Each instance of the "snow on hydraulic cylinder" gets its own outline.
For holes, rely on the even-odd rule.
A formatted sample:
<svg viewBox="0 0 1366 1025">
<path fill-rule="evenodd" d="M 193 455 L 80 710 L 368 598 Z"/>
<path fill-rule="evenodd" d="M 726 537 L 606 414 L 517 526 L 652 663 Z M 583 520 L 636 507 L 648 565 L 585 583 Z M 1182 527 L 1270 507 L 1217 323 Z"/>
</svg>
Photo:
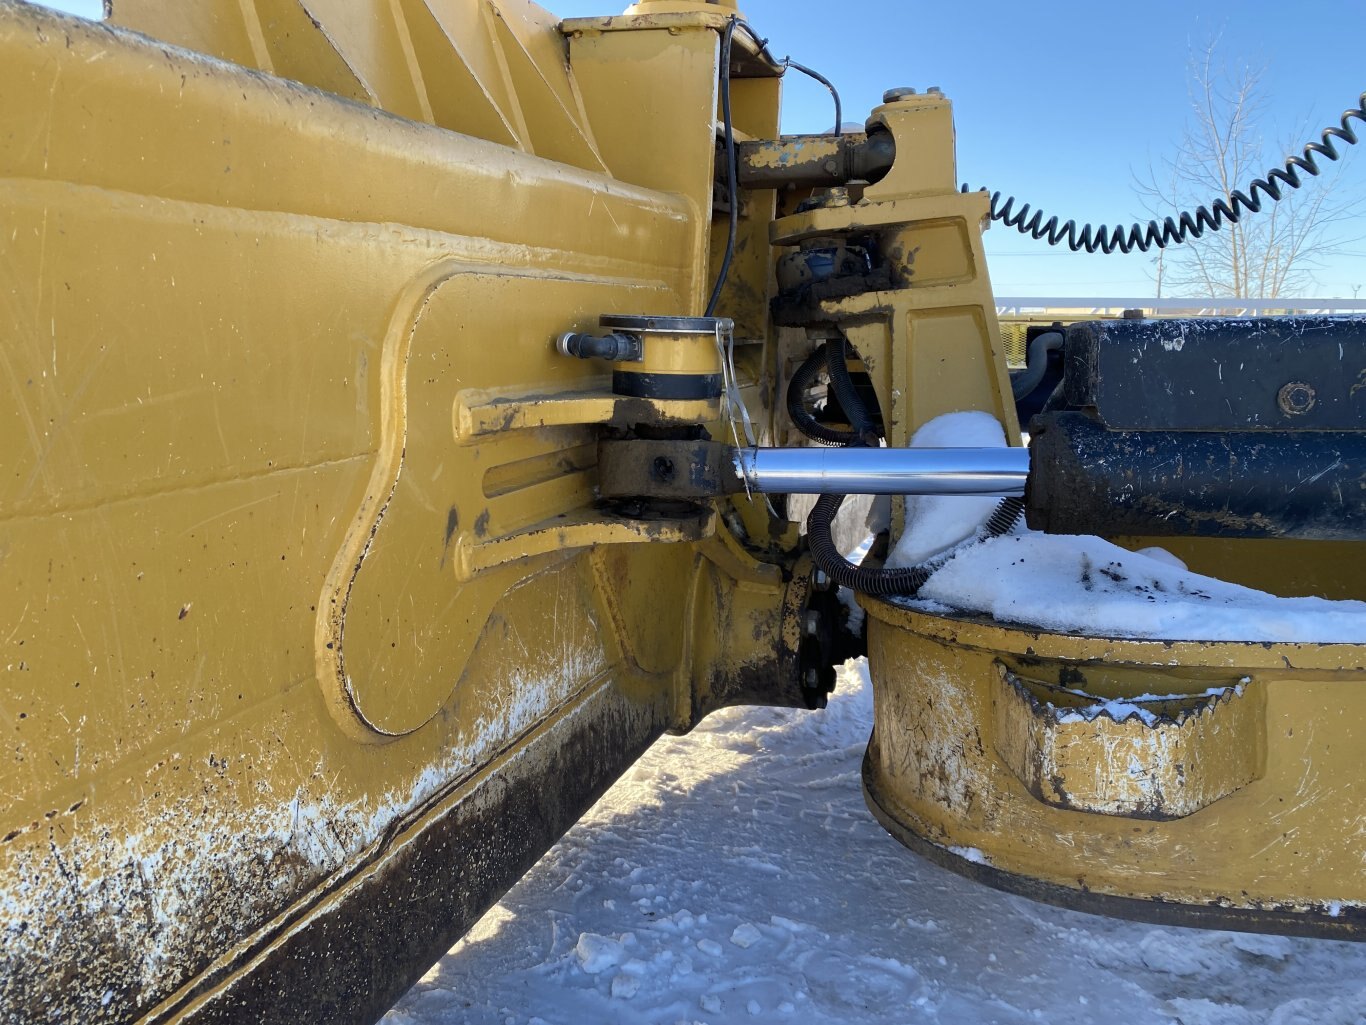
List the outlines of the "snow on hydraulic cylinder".
<svg viewBox="0 0 1366 1025">
<path fill-rule="evenodd" d="M 979 542 L 976 535 L 996 506 L 997 499 L 953 496 L 909 496 L 906 500 L 906 527 L 888 559 L 888 566 L 910 566 L 932 559 L 941 563 L 910 606 L 928 611 L 958 610 L 1061 633 L 1178 640 L 1366 643 L 1366 602 L 1278 596 L 1189 571 L 1180 561 L 1160 548 L 1133 552 L 1094 536 L 1049 535 L 1029 530 L 1021 523 L 1008 535 Z M 1005 445 L 1004 431 L 994 417 L 981 411 L 943 415 L 923 425 L 911 440 L 911 447 L 997 447 Z"/>
</svg>

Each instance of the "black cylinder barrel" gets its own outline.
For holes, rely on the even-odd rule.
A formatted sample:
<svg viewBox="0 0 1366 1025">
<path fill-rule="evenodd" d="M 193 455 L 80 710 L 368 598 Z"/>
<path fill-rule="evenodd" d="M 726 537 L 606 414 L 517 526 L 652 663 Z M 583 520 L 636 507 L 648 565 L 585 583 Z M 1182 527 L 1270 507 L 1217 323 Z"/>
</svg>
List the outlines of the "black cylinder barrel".
<svg viewBox="0 0 1366 1025">
<path fill-rule="evenodd" d="M 1366 540 L 1366 433 L 1346 431 L 1111 431 L 1081 412 L 1059 412 L 1038 417 L 1031 423 L 1030 474 L 1026 491 L 1026 514 L 1029 527 L 1057 534 L 1135 535 Z"/>
</svg>

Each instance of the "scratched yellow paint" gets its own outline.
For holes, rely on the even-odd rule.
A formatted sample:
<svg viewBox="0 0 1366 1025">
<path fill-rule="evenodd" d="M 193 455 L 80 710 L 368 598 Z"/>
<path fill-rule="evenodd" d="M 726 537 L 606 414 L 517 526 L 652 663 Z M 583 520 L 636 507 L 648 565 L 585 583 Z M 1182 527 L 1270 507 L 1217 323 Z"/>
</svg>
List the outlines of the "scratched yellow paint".
<svg viewBox="0 0 1366 1025">
<path fill-rule="evenodd" d="M 67 1021 L 185 1013 L 194 980 L 241 970 L 242 942 L 264 942 L 319 894 L 344 893 L 346 874 L 395 848 L 397 836 L 449 811 L 502 760 L 605 700 L 631 711 L 636 746 L 668 727 L 687 727 L 710 703 L 711 670 L 694 664 L 690 633 L 717 630 L 697 584 L 721 559 L 775 610 L 783 609 L 784 579 L 716 546 L 712 516 L 687 527 L 605 520 L 592 489 L 598 428 L 615 410 L 606 369 L 556 355 L 551 341 L 564 330 L 593 330 L 601 313 L 697 314 L 708 279 L 717 34 L 714 14 L 654 41 L 686 61 L 653 101 L 670 129 L 649 162 L 672 169 L 668 185 L 632 171 L 619 125 L 598 135 L 611 90 L 647 81 L 644 66 L 594 74 L 596 32 L 579 33 L 582 92 L 556 19 L 529 4 L 514 14 L 483 2 L 164 5 L 116 2 L 112 20 L 216 58 L 21 5 L 0 4 L 0 309 L 0 432 L 6 452 L 0 477 L 0 731 L 0 894 L 9 910 L 0 1008 L 43 1007 Z M 508 399 L 528 410 L 545 394 L 578 395 L 545 423 L 462 432 L 460 411 Z M 726 667 L 776 658 L 776 618 L 706 651 Z M 776 124 L 776 88 L 751 116 Z"/>
<path fill-rule="evenodd" d="M 0 2 L 0 534 L 0 903 L 7 911 L 0 1004 L 67 1020 L 189 1020 L 400 860 L 439 825 L 531 778 L 542 795 L 573 788 L 556 759 L 575 737 L 579 769 L 620 768 L 654 736 L 732 700 L 793 700 L 811 569 L 792 527 L 756 501 L 653 521 L 617 516 L 595 498 L 595 443 L 603 430 L 693 421 L 722 436 L 716 403 L 619 403 L 605 368 L 557 356 L 551 340 L 565 330 L 592 330 L 601 314 L 700 314 L 724 247 L 727 217 L 714 202 L 719 42 L 735 5 L 645 0 L 624 16 L 559 22 L 534 5 L 468 0 L 204 0 L 176 5 L 114 0 L 111 28 Z M 1366 902 L 1357 848 L 1364 809 L 1349 770 L 1364 719 L 1361 649 L 1184 645 L 1159 652 L 1132 642 L 1049 638 L 874 606 L 870 639 L 879 715 L 869 763 L 892 820 L 940 843 L 979 847 L 1005 872 L 1117 894 L 1311 909 Z M 956 193 L 951 108 L 938 96 L 877 108 L 872 123 L 896 136 L 901 160 L 860 202 L 781 215 L 772 190 L 745 195 L 733 267 L 719 311 L 737 321 L 739 381 L 762 437 L 785 430 L 771 400 L 814 337 L 839 328 L 860 348 L 896 445 L 939 412 L 988 408 L 1013 430 L 1013 408 L 980 238 L 985 199 Z M 1163 824 L 1069 810 L 1036 800 L 988 740 L 998 661 L 1036 659 L 1206 678 L 1253 677 L 1266 756 L 1232 758 L 1256 776 L 1194 813 Z M 770 323 L 773 251 L 830 235 L 878 235 L 895 277 L 807 312 L 816 331 Z M 740 33 L 733 104 L 741 136 L 776 134 L 780 82 Z M 509 882 L 482 863 L 454 866 L 490 893 Z M 712 361 L 702 346 L 685 369 Z"/>
<path fill-rule="evenodd" d="M 1244 909 L 1310 912 L 1325 930 L 1349 927 L 1341 912 L 1366 904 L 1360 840 L 1366 828 L 1366 794 L 1357 783 L 1357 753 L 1366 735 L 1366 646 L 1349 644 L 1255 644 L 1118 640 L 1053 634 L 964 619 L 953 622 L 870 600 L 870 654 L 876 709 L 866 782 L 881 813 L 943 848 L 976 848 L 990 867 L 1069 890 L 1140 899 Z M 1175 745 L 1160 743 L 1175 725 L 1096 718 L 1088 723 L 1047 723 L 1041 706 L 1015 702 L 1002 685 L 1003 665 L 1036 679 L 1069 680 L 1067 687 L 1094 693 L 1096 700 L 1146 694 L 1203 694 L 1210 686 L 1244 687 L 1245 693 L 1216 702 L 1184 726 L 1200 732 Z M 1080 746 L 1058 757 L 1033 794 L 1018 735 L 1039 731 L 1076 731 Z M 1152 818 L 1151 788 L 1136 802 L 1132 783 L 1175 779 L 1178 764 L 1204 796 L 1191 807 L 1174 794 L 1166 821 Z M 1093 811 L 1068 808 L 1067 781 L 1075 783 Z"/>
</svg>

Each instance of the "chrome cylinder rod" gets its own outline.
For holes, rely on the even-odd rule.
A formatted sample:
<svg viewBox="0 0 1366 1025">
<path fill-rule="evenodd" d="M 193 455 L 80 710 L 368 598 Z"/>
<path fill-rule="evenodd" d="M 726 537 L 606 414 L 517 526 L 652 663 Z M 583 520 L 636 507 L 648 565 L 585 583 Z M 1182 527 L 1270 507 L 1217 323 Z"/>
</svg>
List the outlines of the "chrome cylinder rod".
<svg viewBox="0 0 1366 1025">
<path fill-rule="evenodd" d="M 822 494 L 862 494 L 1023 496 L 1029 469 L 1029 451 L 1023 448 L 743 448 L 735 450 L 734 467 L 738 479 L 750 491 L 765 493 Z"/>
</svg>

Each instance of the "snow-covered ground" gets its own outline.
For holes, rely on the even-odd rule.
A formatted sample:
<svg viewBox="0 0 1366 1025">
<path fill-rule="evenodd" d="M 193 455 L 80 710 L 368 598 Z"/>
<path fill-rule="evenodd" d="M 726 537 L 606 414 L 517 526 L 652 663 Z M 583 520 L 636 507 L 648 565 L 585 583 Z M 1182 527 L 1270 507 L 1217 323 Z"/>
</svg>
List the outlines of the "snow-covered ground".
<svg viewBox="0 0 1366 1025">
<path fill-rule="evenodd" d="M 814 1023 L 1150 1023 L 1197 1025 L 1366 1025 L 1366 945 L 1154 927 L 1065 911 L 989 890 L 921 860 L 900 846 L 875 823 L 861 801 L 859 766 L 871 723 L 871 692 L 862 663 L 844 668 L 839 690 L 824 713 L 749 708 L 716 713 L 688 737 L 663 739 L 385 1018 L 387 1025 L 493 1025 Z"/>
</svg>

